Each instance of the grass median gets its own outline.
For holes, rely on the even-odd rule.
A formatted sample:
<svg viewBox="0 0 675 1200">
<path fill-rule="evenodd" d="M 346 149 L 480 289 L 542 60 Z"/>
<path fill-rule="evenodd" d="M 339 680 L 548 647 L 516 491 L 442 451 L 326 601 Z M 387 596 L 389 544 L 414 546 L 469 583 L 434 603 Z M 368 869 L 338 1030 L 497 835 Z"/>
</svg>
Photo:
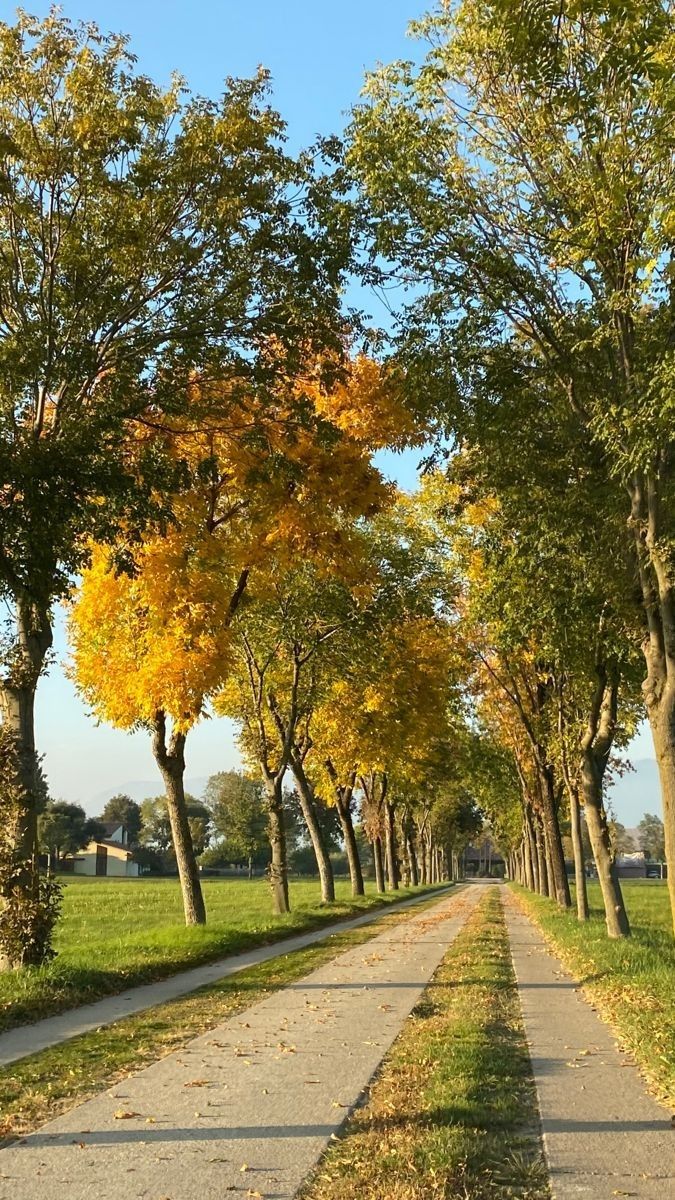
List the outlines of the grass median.
<svg viewBox="0 0 675 1200">
<path fill-rule="evenodd" d="M 321 903 L 318 880 L 291 881 L 291 914 L 273 916 L 267 880 L 204 880 L 203 887 L 208 915 L 207 925 L 187 928 L 183 923 L 181 894 L 177 880 L 73 880 L 65 884 L 63 910 L 56 934 L 57 957 L 48 965 L 0 974 L 0 1031 L 6 1030 L 184 970 L 307 931 L 436 889 L 406 888 L 382 896 L 369 882 L 366 897 L 352 898 L 349 880 L 336 880 L 336 902 L 330 905 Z"/>
<path fill-rule="evenodd" d="M 331 1147 L 301 1194 L 304 1200 L 447 1200 L 453 1196 L 466 1200 L 544 1200 L 550 1193 L 539 1140 L 536 1100 L 500 897 L 496 891 L 488 894 L 455 941 L 371 1086 L 367 1103 L 351 1115 L 340 1138 Z"/>
<path fill-rule="evenodd" d="M 270 993 L 301 978 L 347 949 L 360 945 L 439 902 L 439 896 L 431 894 L 411 911 L 384 912 L 375 923 L 330 935 L 317 944 L 273 959 L 229 977 L 217 984 L 102 1028 L 21 1060 L 0 1071 L 0 1139 L 23 1134 L 180 1048 L 193 1038 L 258 1002 Z"/>
<path fill-rule="evenodd" d="M 517 885 L 512 885 L 522 904 L 538 924 L 551 947 L 583 987 L 588 997 L 617 1034 L 621 1043 L 633 1056 L 657 1097 L 675 1107 L 675 953 L 667 886 L 661 882 L 621 881 L 633 937 L 611 941 L 607 936 L 598 883 L 589 884 L 590 920 L 581 924 L 577 919 L 575 910 L 564 912 L 551 900 L 533 895 Z"/>
</svg>

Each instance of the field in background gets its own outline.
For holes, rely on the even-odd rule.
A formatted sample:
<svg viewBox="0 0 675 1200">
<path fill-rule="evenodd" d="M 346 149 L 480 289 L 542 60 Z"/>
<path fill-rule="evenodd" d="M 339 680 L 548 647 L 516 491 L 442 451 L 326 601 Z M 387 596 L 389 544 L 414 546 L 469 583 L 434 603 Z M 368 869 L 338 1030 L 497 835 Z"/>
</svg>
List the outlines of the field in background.
<svg viewBox="0 0 675 1200">
<path fill-rule="evenodd" d="M 150 980 L 162 978 L 181 970 L 299 932 L 430 889 L 402 889 L 383 898 L 376 893 L 374 883 L 366 883 L 367 897 L 352 900 L 349 880 L 336 880 L 336 904 L 321 904 L 318 879 L 290 882 L 291 914 L 272 916 L 270 891 L 266 880 L 208 879 L 202 882 L 208 914 L 207 926 L 185 928 L 179 882 L 175 879 L 133 880 L 93 879 L 69 880 L 65 883 L 63 908 L 55 942 L 58 957 L 49 965 L 0 975 L 0 1030 L 9 1028 Z"/>
<path fill-rule="evenodd" d="M 592 911 L 591 920 L 582 924 L 577 921 L 575 912 L 561 912 L 553 901 L 534 896 L 519 887 L 516 892 L 542 929 L 555 949 L 634 1057 L 661 1097 L 675 1105 L 675 951 L 667 885 L 658 881 L 624 881 L 622 887 L 633 934 L 632 938 L 613 941 L 607 939 L 598 883 L 589 884 L 589 901 Z"/>
</svg>

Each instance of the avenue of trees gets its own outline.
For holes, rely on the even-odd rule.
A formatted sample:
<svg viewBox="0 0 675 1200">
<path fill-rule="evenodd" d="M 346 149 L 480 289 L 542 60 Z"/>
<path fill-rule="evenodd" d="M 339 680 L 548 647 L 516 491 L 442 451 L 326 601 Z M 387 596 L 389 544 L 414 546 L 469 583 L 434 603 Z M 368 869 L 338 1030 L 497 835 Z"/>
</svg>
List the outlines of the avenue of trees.
<svg viewBox="0 0 675 1200">
<path fill-rule="evenodd" d="M 207 920 L 195 854 L 205 848 L 204 821 L 183 788 L 191 729 L 211 713 L 235 721 L 246 774 L 211 782 L 205 808 L 247 862 L 260 852 L 263 816 L 274 909 L 288 911 L 288 819 L 301 821 L 316 860 L 325 902 L 335 898 L 330 852 L 338 828 L 355 896 L 364 890 L 357 824 L 370 845 L 378 889 L 456 875 L 461 851 L 487 820 L 519 881 L 569 907 L 564 838 L 574 849 L 577 915 L 587 917 L 582 831 L 587 830 L 612 938 L 631 934 L 617 873 L 606 787 L 644 714 L 653 733 L 663 798 L 663 844 L 675 919 L 675 627 L 673 385 L 673 145 L 675 10 L 663 0 L 617 5 L 604 0 L 463 0 L 444 4 L 415 27 L 429 47 L 421 66 L 398 62 L 370 76 L 342 145 L 333 138 L 292 159 L 284 149 L 284 123 L 268 102 L 268 79 L 228 80 L 219 102 L 192 96 L 179 80 L 166 92 L 138 73 L 125 41 L 52 15 L 0 26 L 0 586 L 7 610 L 0 683 L 0 958 L 14 966 L 48 958 L 59 893 L 36 864 L 45 791 L 33 726 L 34 691 L 49 662 L 54 605 L 68 603 L 72 677 L 93 716 L 122 729 L 147 731 L 165 794 L 143 816 L 175 854 L 188 924 Z M 400 284 L 401 308 L 389 339 L 374 337 L 341 298 L 354 273 L 376 286 Z M 376 466 L 377 451 L 415 447 L 428 466 L 416 495 L 398 493 Z"/>
</svg>

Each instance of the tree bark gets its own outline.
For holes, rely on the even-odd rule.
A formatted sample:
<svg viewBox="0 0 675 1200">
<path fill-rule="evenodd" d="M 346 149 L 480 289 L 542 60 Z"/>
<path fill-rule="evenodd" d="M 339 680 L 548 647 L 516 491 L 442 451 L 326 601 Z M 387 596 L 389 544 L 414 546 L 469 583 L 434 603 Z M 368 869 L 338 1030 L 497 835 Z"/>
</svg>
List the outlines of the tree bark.
<svg viewBox="0 0 675 1200">
<path fill-rule="evenodd" d="M 399 890 L 399 874 L 398 870 L 394 805 L 385 798 L 384 805 L 385 845 L 388 885 L 389 890 Z"/>
<path fill-rule="evenodd" d="M 377 890 L 380 894 L 385 892 L 385 882 L 381 839 L 376 836 L 371 843 L 372 845 Z"/>
<path fill-rule="evenodd" d="M 571 897 L 565 865 L 564 854 L 558 816 L 558 805 L 556 800 L 553 769 L 548 763 L 541 771 L 542 815 L 546 839 L 546 850 L 550 860 L 549 876 L 549 889 L 559 906 L 565 908 L 571 907 Z"/>
<path fill-rule="evenodd" d="M 648 709 L 651 730 L 660 777 L 668 884 L 674 928 L 675 928 L 675 687 L 662 696 L 657 711 Z"/>
<path fill-rule="evenodd" d="M 419 885 L 419 873 L 412 828 L 410 821 L 406 821 L 404 828 L 404 837 L 406 853 L 408 864 L 411 886 L 416 887 Z"/>
<path fill-rule="evenodd" d="M 351 806 L 355 781 L 355 773 L 347 786 L 340 785 L 337 774 L 332 763 L 329 759 L 325 765 L 333 785 L 337 810 L 344 840 L 350 874 L 352 896 L 363 896 L 365 893 L 363 875 L 353 822 Z"/>
<path fill-rule="evenodd" d="M 579 921 L 587 921 L 589 914 L 585 867 L 581 831 L 581 823 L 579 797 L 576 788 L 572 787 L 568 791 L 570 806 L 571 838 L 573 847 L 575 874 L 575 885 L 577 914 Z"/>
<path fill-rule="evenodd" d="M 587 756 L 582 766 L 581 781 L 585 815 L 603 900 L 608 936 L 613 939 L 630 936 L 630 925 L 623 899 L 621 887 L 611 845 L 609 830 L 602 798 L 602 784 L 597 775 L 596 765 L 591 757 Z"/>
<path fill-rule="evenodd" d="M 184 753 L 186 734 L 173 730 L 167 744 L 166 717 L 163 711 L 157 711 L 152 728 L 152 743 L 153 753 L 164 781 L 168 812 L 183 901 L 186 926 L 206 923 L 206 912 L 190 830 L 185 800 L 184 785 L 185 760 Z"/>
<path fill-rule="evenodd" d="M 660 777 L 669 893 L 673 926 L 675 930 L 675 583 L 669 539 L 665 539 L 665 553 L 662 547 L 661 495 L 662 479 L 669 483 L 672 476 L 672 466 L 663 453 L 656 469 L 648 474 L 636 473 L 631 482 L 631 526 L 633 533 L 646 628 L 643 646 L 646 668 L 643 690 Z"/>
<path fill-rule="evenodd" d="M 17 806 L 14 840 L 14 864 L 12 890 L 21 892 L 27 900 L 36 900 L 39 894 L 39 879 L 37 819 L 44 792 L 35 743 L 34 709 L 37 685 L 53 640 L 49 604 L 34 602 L 24 595 L 16 597 L 16 637 L 12 652 L 12 662 L 6 674 L 0 681 L 0 709 L 4 734 L 11 739 L 15 778 Z M 21 965 L 39 965 L 50 952 L 50 947 L 39 937 L 32 938 L 32 930 L 27 930 L 28 943 L 21 959 Z M 0 879 L 0 899 L 2 898 L 4 881 Z M 13 967 L 20 964 L 6 962 L 5 966 Z"/>
<path fill-rule="evenodd" d="M 327 903 L 335 902 L 335 891 L 333 871 L 316 811 L 316 802 L 313 788 L 305 772 L 301 757 L 293 752 L 290 761 L 291 769 L 297 784 L 301 808 L 312 844 L 320 877 L 322 902 Z"/>
<path fill-rule="evenodd" d="M 282 780 L 278 778 L 265 778 L 268 815 L 268 834 L 271 852 L 271 860 L 269 868 L 269 880 L 272 893 L 274 912 L 278 915 L 290 912 L 286 835 L 283 805 Z"/>
</svg>

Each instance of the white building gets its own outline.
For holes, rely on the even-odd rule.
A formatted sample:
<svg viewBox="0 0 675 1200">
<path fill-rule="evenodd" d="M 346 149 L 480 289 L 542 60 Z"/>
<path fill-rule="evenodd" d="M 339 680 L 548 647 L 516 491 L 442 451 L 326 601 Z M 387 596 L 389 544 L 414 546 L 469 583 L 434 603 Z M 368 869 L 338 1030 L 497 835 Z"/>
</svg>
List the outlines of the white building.
<svg viewBox="0 0 675 1200">
<path fill-rule="evenodd" d="M 105 827 L 105 837 L 100 840 L 92 840 L 74 859 L 74 875 L 118 877 L 137 877 L 139 873 L 139 866 L 134 860 L 128 844 L 128 834 L 125 825 L 109 822 Z"/>
</svg>

